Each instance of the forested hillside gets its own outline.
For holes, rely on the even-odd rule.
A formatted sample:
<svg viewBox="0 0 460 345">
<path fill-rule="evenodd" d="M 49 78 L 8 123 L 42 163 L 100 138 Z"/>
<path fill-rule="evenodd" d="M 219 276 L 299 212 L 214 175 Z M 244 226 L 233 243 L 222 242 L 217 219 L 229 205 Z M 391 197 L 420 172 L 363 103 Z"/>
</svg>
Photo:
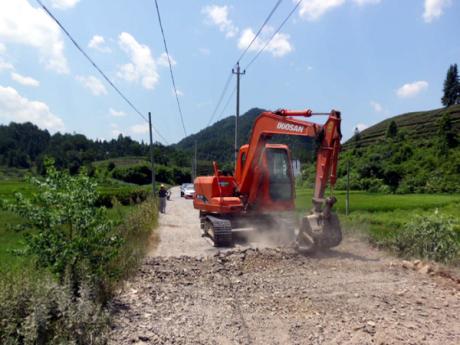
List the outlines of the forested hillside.
<svg viewBox="0 0 460 345">
<path fill-rule="evenodd" d="M 351 188 L 377 192 L 420 193 L 460 192 L 460 105 L 455 105 L 450 107 L 431 111 L 410 113 L 394 117 L 381 122 L 359 133 L 345 143 L 340 162 L 338 188 L 345 188 L 346 164 L 350 165 Z"/>
<path fill-rule="evenodd" d="M 47 156 L 54 158 L 57 168 L 67 168 L 72 172 L 77 172 L 81 166 L 97 161 L 126 156 L 148 156 L 149 146 L 144 143 L 140 143 L 126 136 L 120 135 L 115 139 L 108 141 L 92 140 L 81 134 L 64 134 L 58 133 L 51 135 L 47 130 L 42 130 L 30 123 L 19 124 L 14 122 L 7 125 L 0 125 L 0 165 L 17 168 L 26 168 L 37 167 L 39 172 L 43 166 L 43 159 Z M 183 153 L 170 146 L 164 146 L 159 143 L 155 143 L 154 148 L 155 161 L 159 164 L 183 167 L 190 167 L 190 158 Z"/>
<path fill-rule="evenodd" d="M 460 105 L 454 105 L 447 108 L 443 108 L 427 111 L 413 112 L 392 117 L 376 124 L 366 129 L 359 133 L 360 147 L 366 147 L 375 144 L 380 140 L 384 138 L 389 125 L 393 120 L 396 124 L 399 131 L 403 131 L 409 137 L 417 140 L 420 139 L 433 139 L 437 136 L 438 126 L 437 121 L 442 115 L 447 114 L 450 116 L 453 131 L 460 132 Z M 346 149 L 354 145 L 354 137 L 344 144 L 344 148 Z"/>
</svg>

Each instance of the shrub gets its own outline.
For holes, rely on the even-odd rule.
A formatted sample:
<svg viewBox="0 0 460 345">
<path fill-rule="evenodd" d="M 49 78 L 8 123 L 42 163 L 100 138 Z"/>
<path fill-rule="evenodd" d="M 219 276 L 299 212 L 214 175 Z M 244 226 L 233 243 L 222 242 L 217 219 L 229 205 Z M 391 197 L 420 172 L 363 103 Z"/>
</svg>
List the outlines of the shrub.
<svg viewBox="0 0 460 345">
<path fill-rule="evenodd" d="M 114 202 L 117 202 L 123 205 L 127 205 L 136 204 L 143 202 L 148 198 L 149 192 L 145 190 L 141 189 L 120 189 L 105 191 L 100 192 L 94 206 L 100 207 L 103 206 L 108 208 L 112 208 L 114 206 Z"/>
<path fill-rule="evenodd" d="M 26 239 L 27 245 L 26 252 L 36 258 L 37 265 L 47 269 L 58 277 L 61 284 L 68 278 L 71 282 L 74 295 L 77 298 L 79 289 L 84 279 L 89 279 L 96 295 L 102 298 L 107 294 L 106 283 L 116 273 L 109 269 L 111 260 L 116 257 L 122 243 L 121 239 L 114 231 L 113 223 L 109 220 L 105 208 L 97 208 L 95 204 L 98 198 L 97 187 L 88 177 L 82 174 L 71 176 L 65 172 L 58 172 L 54 167 L 52 162 L 46 162 L 47 176 L 43 182 L 31 177 L 30 182 L 37 187 L 38 192 L 30 199 L 25 199 L 22 194 L 17 193 L 15 203 L 7 204 L 7 208 L 24 219 L 24 227 L 32 230 Z"/>
<path fill-rule="evenodd" d="M 124 279 L 137 268 L 141 260 L 144 256 L 149 247 L 154 245 L 157 239 L 155 236 L 152 236 L 152 231 L 157 224 L 158 209 L 156 201 L 152 198 L 148 198 L 145 202 L 137 206 L 135 210 L 125 217 L 121 223 L 117 227 L 117 231 L 119 235 L 123 240 L 123 245 L 118 256 L 112 264 L 114 269 L 120 270 L 120 279 Z"/>
<path fill-rule="evenodd" d="M 152 176 L 151 174 L 151 170 L 148 166 L 144 165 L 138 165 L 125 168 L 119 167 L 113 169 L 112 173 L 112 177 L 119 180 L 129 183 L 140 184 L 138 185 L 143 185 L 151 183 Z"/>
<path fill-rule="evenodd" d="M 5 345 L 34 344 L 105 344 L 108 328 L 109 314 L 91 299 L 89 291 L 83 284 L 80 288 L 79 296 L 75 299 L 68 286 L 60 286 L 42 272 L 30 272 L 26 271 L 20 274 L 16 273 L 13 275 L 2 272 L 2 279 L 0 283 L 0 343 Z"/>
<path fill-rule="evenodd" d="M 455 218 L 440 215 L 436 213 L 428 216 L 418 216 L 414 219 L 405 225 L 402 231 L 398 232 L 393 240 L 393 246 L 399 254 L 406 256 L 413 256 L 443 262 L 450 262 L 458 257 L 460 249 L 460 238 L 459 234 L 455 229 Z"/>
</svg>

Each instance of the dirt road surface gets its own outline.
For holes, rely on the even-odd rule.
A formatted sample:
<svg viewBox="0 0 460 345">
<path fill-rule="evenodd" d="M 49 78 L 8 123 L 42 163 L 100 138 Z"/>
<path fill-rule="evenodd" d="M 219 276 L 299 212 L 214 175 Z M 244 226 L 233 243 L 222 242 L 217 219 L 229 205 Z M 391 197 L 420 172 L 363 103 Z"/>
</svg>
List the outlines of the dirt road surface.
<svg viewBox="0 0 460 345">
<path fill-rule="evenodd" d="M 444 344 L 460 344 L 460 280 L 442 277 L 440 273 L 428 274 L 426 269 L 413 270 L 411 263 L 403 262 L 371 247 L 364 241 L 349 235 L 337 249 L 311 256 L 300 255 L 291 249 L 264 245 L 259 248 L 253 243 L 222 251 L 213 248 L 207 239 L 201 237 L 197 213 L 193 208 L 191 200 L 183 200 L 174 188 L 172 199 L 167 206 L 167 214 L 160 217 L 160 244 L 152 252 L 138 272 L 116 299 L 114 307 L 115 320 L 109 344 Z"/>
</svg>

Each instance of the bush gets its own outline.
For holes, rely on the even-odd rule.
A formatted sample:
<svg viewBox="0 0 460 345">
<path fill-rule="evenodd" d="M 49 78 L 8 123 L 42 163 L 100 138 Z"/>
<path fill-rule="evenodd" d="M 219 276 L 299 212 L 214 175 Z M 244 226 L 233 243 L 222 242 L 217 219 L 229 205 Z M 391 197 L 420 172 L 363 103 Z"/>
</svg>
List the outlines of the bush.
<svg viewBox="0 0 460 345">
<path fill-rule="evenodd" d="M 145 201 L 149 195 L 148 191 L 141 189 L 115 189 L 117 190 L 104 191 L 100 192 L 94 206 L 100 207 L 103 206 L 108 208 L 112 208 L 114 206 L 114 202 L 117 202 L 123 205 L 127 205 L 138 204 Z"/>
<path fill-rule="evenodd" d="M 156 201 L 152 198 L 148 198 L 145 202 L 141 204 L 122 221 L 117 227 L 117 231 L 119 235 L 123 240 L 123 245 L 117 258 L 112 264 L 114 268 L 120 271 L 120 279 L 127 278 L 138 266 L 141 260 L 144 256 L 149 247 L 154 245 L 157 238 L 151 234 L 157 223 L 158 210 Z"/>
<path fill-rule="evenodd" d="M 119 180 L 129 183 L 135 183 L 133 184 L 143 185 L 151 183 L 152 177 L 151 170 L 148 166 L 144 165 L 138 165 L 125 168 L 119 167 L 113 169 L 112 173 L 112 177 Z"/>
<path fill-rule="evenodd" d="M 59 285 L 41 272 L 26 272 L 20 274 L 16 273 L 12 275 L 1 271 L 2 277 L 0 284 L 0 343 L 5 345 L 34 344 L 106 344 L 106 335 L 109 329 L 109 314 L 92 300 L 88 289 L 83 284 L 79 291 L 79 297 L 75 298 L 68 287 Z"/>
<path fill-rule="evenodd" d="M 99 208 L 95 205 L 98 197 L 97 186 L 85 175 L 70 176 L 67 172 L 58 172 L 50 161 L 46 163 L 47 176 L 44 182 L 31 177 L 30 182 L 35 185 L 38 191 L 31 199 L 27 199 L 21 194 L 17 192 L 15 203 L 6 204 L 6 208 L 24 219 L 23 227 L 33 230 L 28 234 L 26 252 L 36 258 L 37 265 L 48 270 L 57 276 L 58 281 L 62 284 L 66 279 L 70 280 L 74 296 L 78 298 L 78 292 L 85 279 L 89 280 L 96 296 L 104 300 L 108 294 L 107 283 L 116 272 L 109 270 L 111 260 L 117 256 L 122 240 L 114 231 L 113 223 L 109 220 L 105 208 Z"/>
<path fill-rule="evenodd" d="M 455 229 L 455 218 L 439 215 L 436 213 L 429 216 L 418 216 L 414 219 L 405 225 L 402 231 L 398 232 L 393 240 L 393 246 L 399 254 L 406 256 L 411 256 L 443 262 L 450 262 L 458 257 L 460 249 L 460 238 L 459 234 Z"/>
</svg>

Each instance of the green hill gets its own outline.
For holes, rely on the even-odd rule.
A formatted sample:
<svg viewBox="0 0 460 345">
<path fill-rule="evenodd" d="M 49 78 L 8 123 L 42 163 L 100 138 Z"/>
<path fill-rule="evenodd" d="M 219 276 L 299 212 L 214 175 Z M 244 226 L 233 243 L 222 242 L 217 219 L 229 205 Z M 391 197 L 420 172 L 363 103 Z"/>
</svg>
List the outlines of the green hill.
<svg viewBox="0 0 460 345">
<path fill-rule="evenodd" d="M 451 107 L 429 111 L 409 113 L 387 119 L 363 131 L 346 142 L 340 158 L 338 173 L 339 177 L 337 187 L 344 188 L 346 180 L 346 167 L 349 162 L 351 188 L 377 192 L 420 193 L 460 192 L 460 104 Z M 388 130 L 393 120 L 396 124 L 393 131 Z"/>
<path fill-rule="evenodd" d="M 398 127 L 398 130 L 406 131 L 408 137 L 415 139 L 429 139 L 432 137 L 436 136 L 437 130 L 438 129 L 437 122 L 443 114 L 448 113 L 451 119 L 454 131 L 460 134 L 460 105 L 455 105 L 448 108 L 442 108 L 429 111 L 412 112 L 392 117 L 387 119 L 360 132 L 360 144 L 363 148 L 374 144 L 384 138 L 388 127 L 391 121 L 395 121 Z M 351 138 L 343 145 L 345 149 L 351 148 L 350 147 L 354 142 Z"/>
</svg>

